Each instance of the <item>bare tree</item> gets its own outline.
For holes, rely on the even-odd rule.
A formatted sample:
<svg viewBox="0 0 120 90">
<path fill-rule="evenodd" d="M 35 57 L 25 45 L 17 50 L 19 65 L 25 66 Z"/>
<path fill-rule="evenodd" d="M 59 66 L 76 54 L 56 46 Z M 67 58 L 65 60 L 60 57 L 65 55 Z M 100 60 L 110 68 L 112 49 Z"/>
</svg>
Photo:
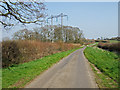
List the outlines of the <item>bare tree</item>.
<svg viewBox="0 0 120 90">
<path fill-rule="evenodd" d="M 46 17 L 45 9 L 46 10 L 44 3 L 40 1 L 34 2 L 16 2 L 19 0 L 15 1 L 15 0 L 14 1 L 13 3 L 12 0 L 2 0 L 4 1 L 0 1 L 0 17 L 2 17 L 2 20 L 1 18 L 0 22 L 4 27 L 9 26 L 13 26 L 18 23 L 28 24 L 32 23 L 41 24 L 41 22 L 43 22 L 45 17 Z"/>
</svg>

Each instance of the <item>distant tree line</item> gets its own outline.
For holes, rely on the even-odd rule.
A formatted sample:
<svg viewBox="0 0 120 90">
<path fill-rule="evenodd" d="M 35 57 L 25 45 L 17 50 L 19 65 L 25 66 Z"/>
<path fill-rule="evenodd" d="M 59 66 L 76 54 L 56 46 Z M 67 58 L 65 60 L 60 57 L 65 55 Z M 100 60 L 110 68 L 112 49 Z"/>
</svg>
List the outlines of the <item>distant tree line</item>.
<svg viewBox="0 0 120 90">
<path fill-rule="evenodd" d="M 78 28 L 79 27 L 65 26 L 62 27 L 59 25 L 50 26 L 46 25 L 46 26 L 39 28 L 35 28 L 32 30 L 24 29 L 14 33 L 13 39 L 18 40 L 39 40 L 45 42 L 55 42 L 60 41 L 68 43 L 81 43 L 81 44 L 83 43 L 85 39 L 83 35 L 83 31 Z"/>
<path fill-rule="evenodd" d="M 97 40 L 119 40 L 120 42 L 120 37 L 118 37 L 106 38 L 100 37 L 102 38 L 97 38 Z"/>
</svg>

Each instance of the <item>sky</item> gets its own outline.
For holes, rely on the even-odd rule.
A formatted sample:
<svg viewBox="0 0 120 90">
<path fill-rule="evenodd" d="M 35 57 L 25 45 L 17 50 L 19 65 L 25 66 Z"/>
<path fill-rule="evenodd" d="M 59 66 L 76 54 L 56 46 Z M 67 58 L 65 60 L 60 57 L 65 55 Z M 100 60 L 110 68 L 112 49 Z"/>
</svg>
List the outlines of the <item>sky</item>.
<svg viewBox="0 0 120 90">
<path fill-rule="evenodd" d="M 47 5 L 49 15 L 57 15 L 61 13 L 68 15 L 68 22 L 65 16 L 63 23 L 65 25 L 69 25 L 79 27 L 82 31 L 83 29 L 84 36 L 87 38 L 91 38 L 106 37 L 113 37 L 118 35 L 118 3 L 116 2 L 55 2 L 48 2 L 50 3 L 46 3 L 46 7 Z"/>
<path fill-rule="evenodd" d="M 84 36 L 86 38 L 93 39 L 97 39 L 99 37 L 109 38 L 118 36 L 118 3 L 116 2 L 45 2 L 46 7 L 48 10 L 46 11 L 48 15 L 48 17 L 52 15 L 59 15 L 61 13 L 68 15 L 68 21 L 66 17 L 63 18 L 63 25 L 67 25 L 71 26 L 78 27 L 81 29 L 79 30 L 83 30 Z M 10 31 L 6 31 L 2 32 L 2 36 L 5 37 L 11 37 L 14 32 L 19 30 L 23 28 L 21 27 L 17 28 L 16 26 L 15 28 L 13 28 L 12 32 Z M 60 24 L 60 17 L 57 23 L 55 19 L 54 20 L 54 24 Z"/>
</svg>

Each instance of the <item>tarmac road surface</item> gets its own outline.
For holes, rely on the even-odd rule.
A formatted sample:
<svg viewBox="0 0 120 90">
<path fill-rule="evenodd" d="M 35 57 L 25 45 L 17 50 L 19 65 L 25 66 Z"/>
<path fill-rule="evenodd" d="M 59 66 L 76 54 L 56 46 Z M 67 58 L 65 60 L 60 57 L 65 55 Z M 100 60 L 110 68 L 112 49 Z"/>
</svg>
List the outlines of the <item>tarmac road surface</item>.
<svg viewBox="0 0 120 90">
<path fill-rule="evenodd" d="M 84 46 L 84 48 L 77 50 L 68 56 L 64 58 L 59 62 L 54 65 L 50 68 L 34 79 L 34 80 L 27 84 L 24 88 L 98 88 L 96 83 L 94 79 L 94 75 L 92 70 L 87 60 L 84 56 L 83 51 L 85 48 Z"/>
</svg>

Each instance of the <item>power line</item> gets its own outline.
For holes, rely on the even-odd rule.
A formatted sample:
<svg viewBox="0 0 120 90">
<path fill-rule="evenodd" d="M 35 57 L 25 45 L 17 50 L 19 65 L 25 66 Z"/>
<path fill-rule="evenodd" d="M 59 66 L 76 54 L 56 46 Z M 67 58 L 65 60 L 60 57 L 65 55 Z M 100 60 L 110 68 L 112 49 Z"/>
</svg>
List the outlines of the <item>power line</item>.
<svg viewBox="0 0 120 90">
<path fill-rule="evenodd" d="M 63 29 L 63 17 L 67 17 L 67 22 L 68 20 L 68 15 L 66 15 L 62 13 L 60 14 L 55 16 L 51 15 L 51 16 L 47 18 L 47 25 L 48 23 L 49 18 L 51 21 L 51 33 L 55 32 L 53 30 L 53 19 L 55 18 L 57 22 L 59 17 L 61 18 L 61 29 Z M 54 42 L 53 40 L 52 42 Z M 54 37 L 54 36 L 53 35 L 53 37 Z"/>
<path fill-rule="evenodd" d="M 57 22 L 58 20 L 58 18 L 61 17 L 61 27 L 63 27 L 63 17 L 67 17 L 67 22 L 68 20 L 68 15 L 66 15 L 62 13 L 60 14 L 55 16 L 51 15 L 48 19 L 47 17 L 47 22 L 48 24 L 48 20 L 51 19 L 51 26 L 53 26 L 53 20 L 55 17 Z"/>
</svg>

